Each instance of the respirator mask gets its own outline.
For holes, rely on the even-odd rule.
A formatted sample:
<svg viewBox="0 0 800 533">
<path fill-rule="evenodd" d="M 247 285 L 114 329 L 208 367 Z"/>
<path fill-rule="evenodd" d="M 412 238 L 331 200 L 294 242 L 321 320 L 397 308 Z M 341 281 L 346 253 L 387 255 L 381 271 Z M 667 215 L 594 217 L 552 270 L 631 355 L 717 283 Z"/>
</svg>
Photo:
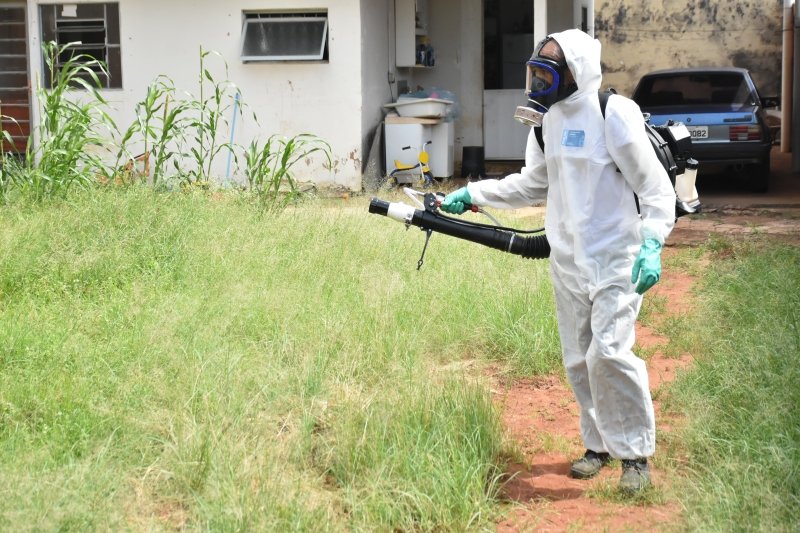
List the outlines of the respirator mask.
<svg viewBox="0 0 800 533">
<path fill-rule="evenodd" d="M 526 64 L 526 86 L 525 93 L 531 105 L 517 107 L 514 118 L 527 126 L 541 126 L 541 122 L 544 115 L 551 106 L 572 94 L 577 90 L 577 85 L 570 74 L 563 52 L 557 42 L 549 36 L 537 45 L 532 56 Z"/>
</svg>

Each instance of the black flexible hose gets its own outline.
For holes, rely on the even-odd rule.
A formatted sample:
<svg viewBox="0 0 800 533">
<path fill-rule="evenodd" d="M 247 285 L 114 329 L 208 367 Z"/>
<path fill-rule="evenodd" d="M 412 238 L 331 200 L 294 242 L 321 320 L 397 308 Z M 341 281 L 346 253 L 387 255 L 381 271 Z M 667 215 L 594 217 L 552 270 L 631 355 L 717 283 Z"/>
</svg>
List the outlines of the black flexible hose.
<svg viewBox="0 0 800 533">
<path fill-rule="evenodd" d="M 542 234 L 543 235 L 519 237 L 515 238 L 511 248 L 510 253 L 522 256 L 523 258 L 534 259 L 545 259 L 549 257 L 550 253 L 550 246 L 546 235 Z"/>
<path fill-rule="evenodd" d="M 438 216 L 436 212 L 414 209 L 412 215 L 410 209 L 404 221 L 425 230 L 430 230 L 473 242 L 496 249 L 531 259 L 543 259 L 549 257 L 550 247 L 546 235 L 521 236 L 512 231 L 498 229 L 481 225 L 477 226 L 463 221 L 456 221 L 447 217 Z M 370 213 L 390 216 L 392 204 L 374 197 L 370 202 L 369 209 Z"/>
</svg>

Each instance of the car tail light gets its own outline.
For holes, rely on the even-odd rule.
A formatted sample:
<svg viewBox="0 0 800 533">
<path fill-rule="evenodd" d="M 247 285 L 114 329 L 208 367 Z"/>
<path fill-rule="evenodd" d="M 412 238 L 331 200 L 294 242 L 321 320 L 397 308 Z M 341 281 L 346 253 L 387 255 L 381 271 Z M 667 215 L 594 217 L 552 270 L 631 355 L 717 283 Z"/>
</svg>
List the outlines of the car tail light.
<svg viewBox="0 0 800 533">
<path fill-rule="evenodd" d="M 729 137 L 730 141 L 757 141 L 761 140 L 761 131 L 759 125 L 736 125 L 729 127 Z"/>
</svg>

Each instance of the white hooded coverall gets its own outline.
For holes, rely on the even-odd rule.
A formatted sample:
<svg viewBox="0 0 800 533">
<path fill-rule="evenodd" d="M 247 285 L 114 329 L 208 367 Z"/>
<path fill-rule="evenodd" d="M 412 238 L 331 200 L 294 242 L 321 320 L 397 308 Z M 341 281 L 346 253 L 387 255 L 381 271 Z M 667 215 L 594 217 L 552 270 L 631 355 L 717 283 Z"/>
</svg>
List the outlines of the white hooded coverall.
<svg viewBox="0 0 800 533">
<path fill-rule="evenodd" d="M 565 369 L 581 410 L 581 434 L 586 448 L 598 452 L 607 452 L 616 459 L 632 459 L 651 456 L 655 449 L 655 419 L 645 363 L 633 354 L 634 328 L 642 300 L 631 280 L 633 264 L 644 238 L 654 238 L 663 244 L 675 220 L 675 192 L 648 139 L 641 110 L 633 101 L 615 94 L 609 98 L 604 118 L 601 113 L 598 94 L 601 84 L 600 43 L 580 30 L 569 30 L 551 35 L 561 47 L 579 90 L 551 107 L 544 116 L 542 128 L 546 154 L 541 149 L 531 129 L 522 170 L 499 180 L 485 180 L 467 184 L 473 204 L 501 208 L 519 208 L 547 201 L 545 228 L 551 248 L 550 262 Z M 637 210 L 634 193 L 638 196 L 641 214 Z"/>
</svg>

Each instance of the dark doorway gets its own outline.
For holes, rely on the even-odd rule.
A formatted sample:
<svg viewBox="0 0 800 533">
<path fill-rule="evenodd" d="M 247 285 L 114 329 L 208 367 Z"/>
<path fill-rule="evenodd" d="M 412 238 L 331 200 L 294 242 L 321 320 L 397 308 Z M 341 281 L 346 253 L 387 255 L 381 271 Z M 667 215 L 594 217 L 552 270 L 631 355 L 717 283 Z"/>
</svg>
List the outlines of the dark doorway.
<svg viewBox="0 0 800 533">
<path fill-rule="evenodd" d="M 525 63 L 531 55 L 533 42 L 533 0 L 485 0 L 484 5 L 484 90 L 513 89 L 523 89 L 525 81 Z"/>
<path fill-rule="evenodd" d="M 529 128 L 515 121 L 513 115 L 516 107 L 528 103 L 524 93 L 526 62 L 530 58 L 534 45 L 534 0 L 484 0 L 484 83 L 483 116 L 485 156 L 487 160 L 519 160 L 524 154 Z"/>
</svg>

